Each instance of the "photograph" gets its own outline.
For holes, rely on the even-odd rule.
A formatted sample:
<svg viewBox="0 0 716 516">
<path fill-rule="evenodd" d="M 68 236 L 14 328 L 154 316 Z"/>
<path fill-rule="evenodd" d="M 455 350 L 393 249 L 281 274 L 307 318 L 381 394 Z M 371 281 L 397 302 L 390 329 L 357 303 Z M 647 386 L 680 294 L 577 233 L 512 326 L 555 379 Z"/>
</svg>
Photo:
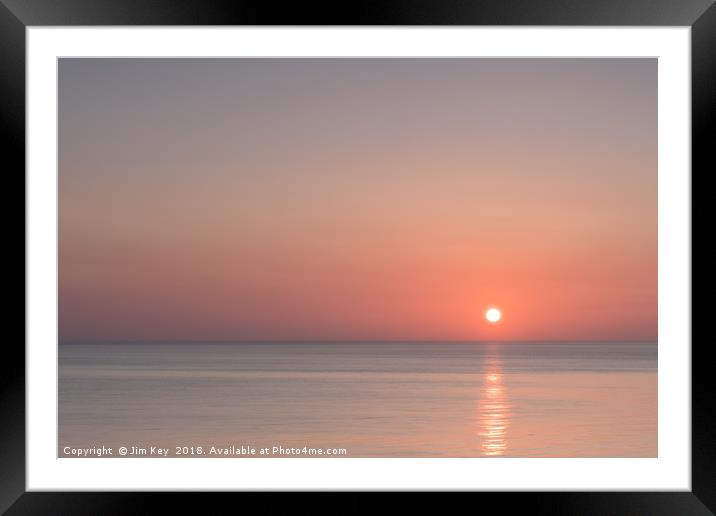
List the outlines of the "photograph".
<svg viewBox="0 0 716 516">
<path fill-rule="evenodd" d="M 57 102 L 58 458 L 558 458 L 658 458 L 658 58 L 308 57 L 165 58 L 58 57 Z"/>
</svg>

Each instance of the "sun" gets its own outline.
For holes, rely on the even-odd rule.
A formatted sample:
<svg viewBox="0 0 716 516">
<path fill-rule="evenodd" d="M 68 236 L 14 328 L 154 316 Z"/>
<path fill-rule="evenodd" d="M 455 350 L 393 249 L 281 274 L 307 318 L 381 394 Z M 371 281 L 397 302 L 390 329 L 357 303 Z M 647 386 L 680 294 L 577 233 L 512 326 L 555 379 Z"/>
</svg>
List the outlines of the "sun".
<svg viewBox="0 0 716 516">
<path fill-rule="evenodd" d="M 491 323 L 496 323 L 501 320 L 502 315 L 500 310 L 496 308 L 492 307 L 493 308 L 490 308 L 486 311 L 485 316 L 486 320 Z"/>
</svg>

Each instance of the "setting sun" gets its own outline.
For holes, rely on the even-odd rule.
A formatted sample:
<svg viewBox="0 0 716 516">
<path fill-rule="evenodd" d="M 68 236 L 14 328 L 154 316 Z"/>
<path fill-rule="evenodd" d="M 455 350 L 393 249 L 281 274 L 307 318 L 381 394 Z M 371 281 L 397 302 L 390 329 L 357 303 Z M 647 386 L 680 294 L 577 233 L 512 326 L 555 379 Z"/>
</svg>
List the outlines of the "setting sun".
<svg viewBox="0 0 716 516">
<path fill-rule="evenodd" d="M 501 318 L 501 312 L 499 309 L 495 308 L 489 308 L 485 314 L 485 317 L 489 322 L 494 323 L 498 322 Z"/>
</svg>

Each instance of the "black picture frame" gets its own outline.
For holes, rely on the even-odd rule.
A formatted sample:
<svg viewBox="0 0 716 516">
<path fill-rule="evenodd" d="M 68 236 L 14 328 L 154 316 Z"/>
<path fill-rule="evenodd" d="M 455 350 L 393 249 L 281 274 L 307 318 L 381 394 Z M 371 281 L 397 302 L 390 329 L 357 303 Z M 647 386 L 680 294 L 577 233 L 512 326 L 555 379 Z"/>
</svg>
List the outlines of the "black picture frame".
<svg viewBox="0 0 716 516">
<path fill-rule="evenodd" d="M 173 0 L 0 0 L 0 141 L 3 145 L 4 180 L 25 178 L 25 29 L 31 26 L 102 25 L 415 25 L 690 26 L 692 30 L 692 178 L 716 171 L 716 163 L 711 148 L 716 127 L 716 7 L 713 0 L 436 0 L 335 3 L 297 2 L 279 6 L 272 2 Z M 234 509 L 246 508 L 248 493 L 198 494 L 174 493 L 25 493 L 25 352 L 19 338 L 6 341 L 0 365 L 0 510 L 9 514 L 145 514 L 152 506 L 180 512 L 212 513 L 212 507 L 228 503 L 230 508 L 242 496 L 242 503 Z M 521 506 L 538 513 L 605 514 L 710 514 L 716 511 L 716 428 L 710 423 L 716 385 L 708 356 L 708 341 L 692 342 L 692 488 L 691 492 L 478 493 L 480 507 L 497 506 L 504 513 Z M 342 512 L 359 512 L 363 507 L 364 499 L 354 496 L 342 503 Z M 305 496 L 290 495 L 294 510 L 304 504 Z M 21 195 L 11 186 L 6 186 L 8 194 Z M 313 512 L 319 508 L 312 499 L 310 508 Z M 8 316 L 5 321 L 18 324 Z M 18 188 L 24 190 L 24 179 Z M 23 244 L 23 264 L 26 257 Z"/>
</svg>

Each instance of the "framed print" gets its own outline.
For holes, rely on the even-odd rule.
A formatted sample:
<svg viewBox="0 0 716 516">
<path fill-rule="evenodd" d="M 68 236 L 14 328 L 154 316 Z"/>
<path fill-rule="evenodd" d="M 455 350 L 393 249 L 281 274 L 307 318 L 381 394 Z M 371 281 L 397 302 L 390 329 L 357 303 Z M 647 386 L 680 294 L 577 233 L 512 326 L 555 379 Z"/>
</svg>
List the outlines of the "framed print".
<svg viewBox="0 0 716 516">
<path fill-rule="evenodd" d="M 707 514 L 714 508 L 713 433 L 708 422 L 712 382 L 704 346 L 693 340 L 691 294 L 692 170 L 713 168 L 707 131 L 713 122 L 715 8 L 708 2 L 579 4 L 564 10 L 557 2 L 526 10 L 516 3 L 431 5 L 427 10 L 387 4 L 347 16 L 329 9 L 266 12 L 244 3 L 224 6 L 184 2 L 143 6 L 5 1 L 2 12 L 8 154 L 25 173 L 26 223 L 25 338 L 4 365 L 3 509 L 12 515 L 57 510 L 82 514 L 135 512 L 159 496 L 137 491 L 516 491 L 535 510 L 602 513 Z M 211 503 L 203 498 L 179 507 L 191 513 Z"/>
</svg>

